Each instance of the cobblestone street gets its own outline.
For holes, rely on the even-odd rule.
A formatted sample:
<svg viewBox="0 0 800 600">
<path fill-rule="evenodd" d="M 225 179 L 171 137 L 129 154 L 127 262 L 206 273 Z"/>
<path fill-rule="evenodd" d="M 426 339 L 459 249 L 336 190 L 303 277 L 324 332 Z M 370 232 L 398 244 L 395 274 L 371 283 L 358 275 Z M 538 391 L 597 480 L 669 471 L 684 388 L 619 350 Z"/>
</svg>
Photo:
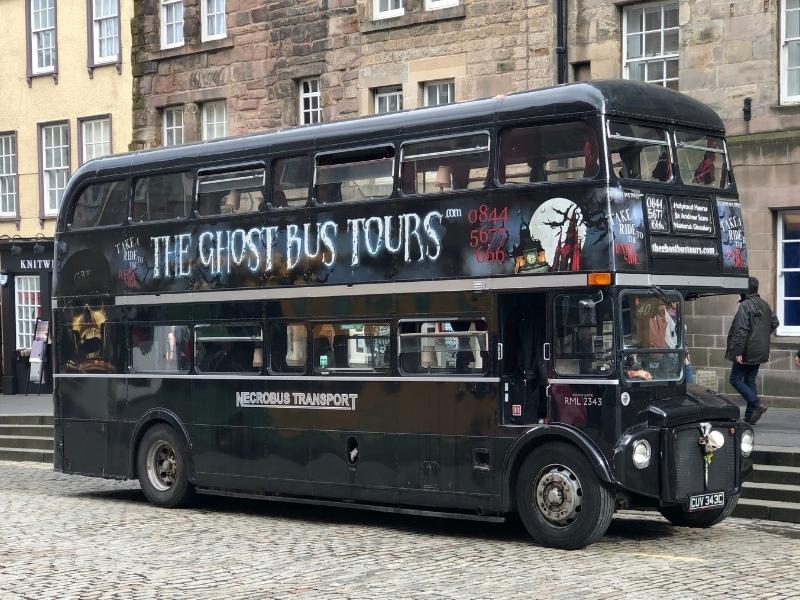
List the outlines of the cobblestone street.
<svg viewBox="0 0 800 600">
<path fill-rule="evenodd" d="M 657 516 L 626 513 L 616 518 L 605 538 L 583 551 L 565 552 L 534 546 L 515 522 L 496 525 L 250 501 L 202 497 L 191 510 L 160 510 L 147 505 L 136 482 L 116 482 L 60 475 L 46 464 L 0 462 L 0 598 L 386 598 L 644 598 L 800 598 L 800 526 L 732 519 L 708 531 L 674 528 Z"/>
</svg>

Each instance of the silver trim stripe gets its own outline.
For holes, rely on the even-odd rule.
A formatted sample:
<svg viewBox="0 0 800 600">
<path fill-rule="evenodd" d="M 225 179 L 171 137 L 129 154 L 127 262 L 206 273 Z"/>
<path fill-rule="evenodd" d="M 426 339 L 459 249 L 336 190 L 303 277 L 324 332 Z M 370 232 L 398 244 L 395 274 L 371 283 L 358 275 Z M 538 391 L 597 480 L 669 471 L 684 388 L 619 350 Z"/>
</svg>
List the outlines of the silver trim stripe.
<svg viewBox="0 0 800 600">
<path fill-rule="evenodd" d="M 549 379 L 548 384 L 552 385 L 571 384 L 602 385 L 615 386 L 620 384 L 618 379 L 611 380 L 607 379 L 579 378 L 559 378 L 557 379 Z"/>
<path fill-rule="evenodd" d="M 463 377 L 433 376 L 429 377 L 411 376 L 365 376 L 311 375 L 275 376 L 224 374 L 164 374 L 158 373 L 138 374 L 102 374 L 58 373 L 53 376 L 60 379 L 87 379 L 91 378 L 106 379 L 150 379 L 154 380 L 165 379 L 218 380 L 244 380 L 254 382 L 269 382 L 273 383 L 285 381 L 322 381 L 339 382 L 344 381 L 367 382 L 421 382 L 444 383 L 500 383 L 500 377 L 477 377 L 471 378 Z"/>
<path fill-rule="evenodd" d="M 728 289 L 737 289 L 747 288 L 748 282 L 746 277 L 691 276 L 687 275 L 663 275 L 616 273 L 616 285 L 624 285 L 650 287 L 656 285 L 670 287 L 704 287 Z"/>
<path fill-rule="evenodd" d="M 315 287 L 305 286 L 298 288 L 260 288 L 195 292 L 115 296 L 115 305 L 125 306 L 206 302 L 220 302 L 258 300 L 271 300 L 295 298 L 309 298 L 418 293 L 505 290 L 574 287 L 585 287 L 587 283 L 587 274 L 509 276 L 500 278 L 418 281 L 395 283 L 389 283 L 319 286 Z"/>
</svg>

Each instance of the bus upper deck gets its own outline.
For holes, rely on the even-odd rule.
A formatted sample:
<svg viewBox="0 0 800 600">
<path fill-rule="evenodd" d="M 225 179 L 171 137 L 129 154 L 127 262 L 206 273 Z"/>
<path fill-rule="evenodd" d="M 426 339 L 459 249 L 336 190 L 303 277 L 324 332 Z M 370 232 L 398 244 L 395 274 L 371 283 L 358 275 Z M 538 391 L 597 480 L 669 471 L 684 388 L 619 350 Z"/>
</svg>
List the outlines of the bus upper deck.
<svg viewBox="0 0 800 600">
<path fill-rule="evenodd" d="M 483 100 L 100 159 L 82 166 L 70 181 L 64 196 L 75 200 L 62 209 L 58 222 L 57 260 L 62 261 L 56 293 L 59 298 L 97 293 L 120 297 L 160 294 L 157 303 L 170 302 L 169 292 L 210 291 L 252 287 L 336 286 L 343 294 L 355 283 L 419 281 L 413 289 L 441 289 L 435 280 L 448 279 L 453 289 L 516 289 L 530 285 L 530 276 L 560 274 L 559 285 L 585 285 L 587 272 L 614 272 L 619 284 L 680 286 L 706 292 L 737 291 L 746 286 L 747 256 L 741 214 L 719 118 L 709 107 L 671 90 L 629 82 L 611 81 L 576 84 Z"/>
</svg>

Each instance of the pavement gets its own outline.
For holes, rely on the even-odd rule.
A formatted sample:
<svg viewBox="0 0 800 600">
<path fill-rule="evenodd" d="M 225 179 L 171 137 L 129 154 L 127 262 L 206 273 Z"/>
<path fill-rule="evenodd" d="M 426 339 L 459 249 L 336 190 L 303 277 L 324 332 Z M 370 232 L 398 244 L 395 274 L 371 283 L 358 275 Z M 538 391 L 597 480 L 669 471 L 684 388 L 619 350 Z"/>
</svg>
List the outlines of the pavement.
<svg viewBox="0 0 800 600">
<path fill-rule="evenodd" d="M 768 409 L 755 427 L 756 435 L 756 443 L 761 446 L 770 446 L 800 448 L 800 409 L 782 409 L 773 407 Z M 47 394 L 36 395 L 30 393 L 28 396 L 20 395 L 0 395 L 0 415 L 19 414 L 53 415 L 53 400 L 51 395 Z"/>
<path fill-rule="evenodd" d="M 259 599 L 321 600 L 422 599 L 426 600 L 623 598 L 673 600 L 800 598 L 800 525 L 731 518 L 710 529 L 676 528 L 655 513 L 621 512 L 615 516 L 606 535 L 588 548 L 572 552 L 535 546 L 517 520 L 494 524 L 213 497 L 198 497 L 190 508 L 178 510 L 159 509 L 147 503 L 136 481 L 117 481 L 64 475 L 41 463 L 0 462 L 0 596 L 3 600 L 92 599 Z"/>
</svg>

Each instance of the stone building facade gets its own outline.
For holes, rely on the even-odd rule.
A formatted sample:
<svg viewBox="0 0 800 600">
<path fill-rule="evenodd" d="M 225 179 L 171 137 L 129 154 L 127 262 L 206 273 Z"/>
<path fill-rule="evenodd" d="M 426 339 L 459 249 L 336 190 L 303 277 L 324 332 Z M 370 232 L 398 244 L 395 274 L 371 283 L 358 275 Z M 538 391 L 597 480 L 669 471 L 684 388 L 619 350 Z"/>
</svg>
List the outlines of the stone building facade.
<svg viewBox="0 0 800 600">
<path fill-rule="evenodd" d="M 789 356 L 800 344 L 800 240 L 800 166 L 800 31 L 800 0 L 672 0 L 649 2 L 622 0 L 145 0 L 136 0 L 133 24 L 133 148 L 267 130 L 321 120 L 326 121 L 434 103 L 466 100 L 575 80 L 629 77 L 672 87 L 710 104 L 723 116 L 729 133 L 728 142 L 747 221 L 751 271 L 762 281 L 762 295 L 776 308 L 784 323 L 774 340 L 773 360 L 758 378 L 762 390 L 774 403 L 797 404 L 800 372 Z M 727 297 L 689 302 L 687 324 L 693 360 L 705 383 L 726 390 L 730 364 L 724 360 L 725 338 L 738 298 Z M 165 27 L 176 22 L 165 7 L 182 5 L 181 41 L 164 39 Z M 225 25 L 210 25 L 209 15 L 223 6 Z"/>
</svg>

